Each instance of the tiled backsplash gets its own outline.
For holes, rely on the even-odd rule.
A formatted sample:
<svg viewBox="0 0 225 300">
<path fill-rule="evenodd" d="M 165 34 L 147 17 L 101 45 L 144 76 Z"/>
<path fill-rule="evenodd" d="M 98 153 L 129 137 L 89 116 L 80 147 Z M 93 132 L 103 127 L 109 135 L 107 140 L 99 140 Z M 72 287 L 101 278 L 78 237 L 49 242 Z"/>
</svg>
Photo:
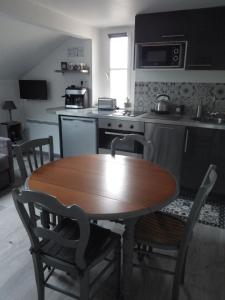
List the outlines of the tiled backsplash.
<svg viewBox="0 0 225 300">
<path fill-rule="evenodd" d="M 154 106 L 153 102 L 158 94 L 166 94 L 170 96 L 171 105 L 185 105 L 185 114 L 194 114 L 199 103 L 203 103 L 204 111 L 214 111 L 225 112 L 225 83 L 197 83 L 185 82 L 181 83 L 175 82 L 135 82 L 135 94 L 134 109 L 138 111 L 143 111 L 150 112 Z M 215 105 L 213 99 L 216 98 Z"/>
</svg>

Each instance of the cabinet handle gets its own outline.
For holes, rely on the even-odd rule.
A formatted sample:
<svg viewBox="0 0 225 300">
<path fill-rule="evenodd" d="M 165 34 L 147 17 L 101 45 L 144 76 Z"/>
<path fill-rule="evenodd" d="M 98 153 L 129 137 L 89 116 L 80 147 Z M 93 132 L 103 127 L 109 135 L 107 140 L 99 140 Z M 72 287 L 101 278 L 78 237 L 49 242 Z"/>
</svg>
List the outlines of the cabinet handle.
<svg viewBox="0 0 225 300">
<path fill-rule="evenodd" d="M 116 132 L 111 132 L 105 131 L 105 135 L 119 136 L 125 136 L 127 135 L 122 133 Z"/>
<path fill-rule="evenodd" d="M 189 131 L 187 128 L 185 140 L 184 153 L 188 152 L 187 151 L 188 145 L 189 135 Z"/>
<path fill-rule="evenodd" d="M 209 67 L 213 65 L 211 64 L 190 64 L 187 66 L 192 67 Z"/>
<path fill-rule="evenodd" d="M 70 122 L 76 121 L 74 119 L 64 118 L 61 119 L 64 121 L 72 121 Z"/>
<path fill-rule="evenodd" d="M 170 35 L 161 35 L 162 38 L 172 38 L 179 37 L 183 37 L 186 35 L 182 34 L 174 34 Z"/>
</svg>

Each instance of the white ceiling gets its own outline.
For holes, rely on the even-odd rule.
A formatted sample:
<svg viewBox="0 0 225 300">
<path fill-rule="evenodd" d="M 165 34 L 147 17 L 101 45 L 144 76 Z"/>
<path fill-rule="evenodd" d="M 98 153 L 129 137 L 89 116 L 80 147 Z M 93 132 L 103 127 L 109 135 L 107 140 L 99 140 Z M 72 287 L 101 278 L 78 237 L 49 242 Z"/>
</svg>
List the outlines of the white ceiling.
<svg viewBox="0 0 225 300">
<path fill-rule="evenodd" d="M 89 25 L 99 27 L 121 26 L 134 24 L 135 15 L 139 13 L 167 11 L 187 9 L 208 7 L 225 5 L 225 0 L 62 0 L 28 0 L 32 2 L 39 4 L 52 10 L 70 17 Z"/>
<path fill-rule="evenodd" d="M 1 40 L 0 47 L 0 79 L 17 79 L 33 67 L 54 49 L 61 44 L 62 44 L 65 39 L 65 36 L 50 30 L 38 27 L 21 22 L 16 21 L 5 16 L 0 13 L 0 36 Z"/>
</svg>

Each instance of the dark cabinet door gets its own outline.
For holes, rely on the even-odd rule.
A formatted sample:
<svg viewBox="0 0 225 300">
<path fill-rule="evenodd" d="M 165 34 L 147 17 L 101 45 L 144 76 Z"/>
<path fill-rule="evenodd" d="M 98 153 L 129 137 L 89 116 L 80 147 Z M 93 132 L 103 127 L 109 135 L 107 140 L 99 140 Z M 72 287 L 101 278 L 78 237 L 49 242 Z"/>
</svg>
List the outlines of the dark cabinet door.
<svg viewBox="0 0 225 300">
<path fill-rule="evenodd" d="M 225 131 L 223 130 L 214 130 L 214 133 L 213 138 L 211 143 L 212 145 L 211 157 L 210 162 L 216 164 L 218 176 L 217 181 L 213 190 L 214 193 L 219 194 L 225 195 Z"/>
<path fill-rule="evenodd" d="M 217 15 L 217 23 L 218 33 L 218 42 L 216 43 L 214 43 L 214 49 L 215 54 L 214 63 L 216 67 L 216 69 L 221 70 L 225 70 L 225 7 L 223 7 L 219 9 Z"/>
<path fill-rule="evenodd" d="M 188 41 L 187 56 L 186 69 L 200 70 L 221 69 L 223 65 L 218 55 L 218 49 L 220 49 L 221 44 L 219 36 L 221 28 L 220 29 L 219 21 L 221 17 L 220 9 L 214 8 L 209 9 L 191 10 L 187 13 L 187 37 Z"/>
<path fill-rule="evenodd" d="M 182 163 L 181 180 L 181 187 L 188 190 L 196 191 L 200 185 L 203 178 L 205 174 L 210 162 L 211 152 L 211 143 L 214 131 L 213 129 L 191 128 L 187 128 L 186 131 L 185 143 L 183 159 Z"/>
<path fill-rule="evenodd" d="M 186 15 L 184 11 L 180 11 L 176 12 L 171 12 L 161 13 L 147 14 L 137 15 L 135 19 L 135 43 L 141 43 L 169 41 L 177 41 L 186 39 Z"/>
<path fill-rule="evenodd" d="M 217 168 L 218 178 L 216 183 L 212 191 L 213 194 L 218 195 L 225 195 L 225 131 L 223 130 L 210 129 L 196 128 L 186 128 L 186 139 L 185 143 L 183 159 L 182 163 L 181 180 L 181 189 L 188 191 L 196 192 L 201 183 L 204 176 L 210 164 L 216 164 Z"/>
</svg>

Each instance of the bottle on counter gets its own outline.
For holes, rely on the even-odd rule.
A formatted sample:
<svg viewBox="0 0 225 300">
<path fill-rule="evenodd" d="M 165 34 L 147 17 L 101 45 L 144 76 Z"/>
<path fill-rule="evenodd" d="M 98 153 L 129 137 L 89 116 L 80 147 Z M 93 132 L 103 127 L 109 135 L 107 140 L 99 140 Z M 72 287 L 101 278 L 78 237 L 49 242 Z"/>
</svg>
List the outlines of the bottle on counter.
<svg viewBox="0 0 225 300">
<path fill-rule="evenodd" d="M 126 102 L 124 102 L 124 106 L 125 110 L 129 110 L 131 107 L 131 103 L 129 98 L 127 96 L 126 98 Z"/>
<path fill-rule="evenodd" d="M 196 112 L 196 117 L 195 115 L 196 119 L 201 119 L 202 115 L 203 109 L 202 103 L 200 102 L 197 107 Z"/>
</svg>

